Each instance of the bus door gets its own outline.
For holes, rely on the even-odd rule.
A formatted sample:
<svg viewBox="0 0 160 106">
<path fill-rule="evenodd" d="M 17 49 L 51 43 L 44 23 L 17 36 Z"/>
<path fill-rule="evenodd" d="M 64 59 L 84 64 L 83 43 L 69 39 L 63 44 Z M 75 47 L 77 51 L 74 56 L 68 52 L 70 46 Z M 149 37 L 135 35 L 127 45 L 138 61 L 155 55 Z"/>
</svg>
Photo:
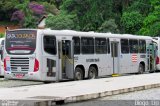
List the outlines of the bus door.
<svg viewBox="0 0 160 106">
<path fill-rule="evenodd" d="M 73 44 L 71 43 L 74 43 L 70 40 L 63 40 L 59 42 L 60 47 L 59 52 L 60 57 L 61 61 L 61 64 L 60 64 L 62 72 L 61 75 L 62 73 L 62 79 L 73 79 L 74 77 L 74 60 L 73 62 L 74 57 L 73 48 Z"/>
<path fill-rule="evenodd" d="M 156 67 L 156 60 L 155 62 L 156 58 L 156 54 L 157 56 L 156 50 L 157 52 L 156 48 L 157 50 L 157 44 L 153 43 L 150 43 L 147 48 L 147 57 L 148 69 L 150 72 L 154 71 Z"/>
<path fill-rule="evenodd" d="M 111 41 L 111 56 L 113 60 L 113 74 L 119 74 L 119 42 L 117 41 Z"/>
</svg>

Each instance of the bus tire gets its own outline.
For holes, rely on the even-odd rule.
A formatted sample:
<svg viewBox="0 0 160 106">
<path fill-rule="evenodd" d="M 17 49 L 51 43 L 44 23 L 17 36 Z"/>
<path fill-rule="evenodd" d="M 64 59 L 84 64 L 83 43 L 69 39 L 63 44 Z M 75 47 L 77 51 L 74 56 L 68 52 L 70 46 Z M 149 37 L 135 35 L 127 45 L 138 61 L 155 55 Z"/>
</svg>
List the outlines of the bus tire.
<svg viewBox="0 0 160 106">
<path fill-rule="evenodd" d="M 80 67 L 76 67 L 75 72 L 75 80 L 83 80 L 83 75 L 84 77 L 83 73 L 84 74 L 82 69 Z"/>
<path fill-rule="evenodd" d="M 157 71 L 154 70 L 150 70 L 149 73 L 153 73 Z"/>
<path fill-rule="evenodd" d="M 88 76 L 89 79 L 93 79 L 97 78 L 97 69 L 93 66 L 92 65 L 89 69 Z"/>
<path fill-rule="evenodd" d="M 139 74 L 143 74 L 144 70 L 144 66 L 141 64 L 139 64 L 138 72 Z"/>
</svg>

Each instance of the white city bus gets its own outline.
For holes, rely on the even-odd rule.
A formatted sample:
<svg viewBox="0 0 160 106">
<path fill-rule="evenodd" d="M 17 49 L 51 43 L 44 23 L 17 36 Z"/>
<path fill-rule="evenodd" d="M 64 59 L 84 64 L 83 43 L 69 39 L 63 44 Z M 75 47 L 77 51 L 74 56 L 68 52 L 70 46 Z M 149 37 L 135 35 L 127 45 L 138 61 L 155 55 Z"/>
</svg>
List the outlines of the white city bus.
<svg viewBox="0 0 160 106">
<path fill-rule="evenodd" d="M 4 76 L 4 70 L 3 63 L 4 65 L 3 61 L 3 57 L 4 45 L 4 38 L 0 38 L 0 76 Z"/>
<path fill-rule="evenodd" d="M 88 78 L 90 79 L 98 77 L 115 74 L 134 73 L 141 73 L 153 70 L 150 66 L 150 62 L 149 53 L 152 49 L 148 46 L 153 44 L 152 39 L 153 38 L 145 36 L 137 36 L 125 34 L 98 33 L 92 32 L 81 32 L 69 30 L 61 30 L 39 29 L 21 29 L 17 30 L 11 30 L 6 32 L 5 49 L 4 70 L 5 68 L 5 78 L 12 79 L 34 80 L 47 81 L 56 81 L 70 79 L 83 80 L 81 79 Z"/>
</svg>

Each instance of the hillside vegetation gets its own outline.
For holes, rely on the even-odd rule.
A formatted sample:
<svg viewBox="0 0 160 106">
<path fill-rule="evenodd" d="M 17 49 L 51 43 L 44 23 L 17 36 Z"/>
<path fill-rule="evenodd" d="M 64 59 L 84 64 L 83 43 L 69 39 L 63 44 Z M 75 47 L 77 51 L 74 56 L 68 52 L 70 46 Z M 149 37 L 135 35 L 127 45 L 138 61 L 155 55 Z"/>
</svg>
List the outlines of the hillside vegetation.
<svg viewBox="0 0 160 106">
<path fill-rule="evenodd" d="M 0 0 L 0 21 L 7 21 L 16 22 L 23 27 L 28 28 L 36 28 L 38 20 L 44 15 L 47 15 L 48 17 L 46 21 L 46 27 L 54 29 L 70 29 L 84 31 L 108 32 L 117 33 L 122 33 L 135 34 L 153 36 L 158 36 L 160 33 L 160 0 Z"/>
</svg>

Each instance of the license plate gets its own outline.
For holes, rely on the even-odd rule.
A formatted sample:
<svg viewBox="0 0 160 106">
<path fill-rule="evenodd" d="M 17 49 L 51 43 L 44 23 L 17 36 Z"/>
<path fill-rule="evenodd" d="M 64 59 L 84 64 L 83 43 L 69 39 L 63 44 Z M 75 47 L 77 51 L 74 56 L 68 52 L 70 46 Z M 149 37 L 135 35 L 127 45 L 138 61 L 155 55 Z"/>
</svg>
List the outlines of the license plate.
<svg viewBox="0 0 160 106">
<path fill-rule="evenodd" d="M 16 78 L 23 78 L 24 76 L 24 74 L 16 74 Z"/>
</svg>

